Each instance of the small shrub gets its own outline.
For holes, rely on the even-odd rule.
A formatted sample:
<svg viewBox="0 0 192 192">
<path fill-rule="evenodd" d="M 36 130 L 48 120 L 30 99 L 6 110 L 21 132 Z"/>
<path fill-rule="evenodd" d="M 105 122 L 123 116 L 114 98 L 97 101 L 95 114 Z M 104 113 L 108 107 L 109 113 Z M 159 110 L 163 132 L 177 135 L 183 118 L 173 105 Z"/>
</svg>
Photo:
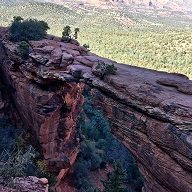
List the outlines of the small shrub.
<svg viewBox="0 0 192 192">
<path fill-rule="evenodd" d="M 99 155 L 97 154 L 94 142 L 92 142 L 88 140 L 84 141 L 83 141 L 80 146 L 80 151 L 78 157 L 78 158 L 83 159 L 86 161 L 87 161 L 87 165 L 89 170 L 95 170 L 99 168 L 100 166 L 101 161 L 102 161 Z"/>
<path fill-rule="evenodd" d="M 0 174 L 1 176 L 4 180 L 5 184 L 9 184 L 12 180 L 12 178 L 17 177 L 25 176 L 26 175 L 25 172 L 27 168 L 28 165 L 32 163 L 32 159 L 35 158 L 34 149 L 30 146 L 28 149 L 24 150 L 19 150 L 8 152 L 10 151 L 4 151 L 4 152 L 0 154 Z"/>
<path fill-rule="evenodd" d="M 83 48 L 84 47 L 89 51 L 91 50 L 89 49 L 89 47 L 90 49 L 89 44 L 83 44 Z"/>
<path fill-rule="evenodd" d="M 55 175 L 48 172 L 47 169 L 47 163 L 44 161 L 40 159 L 36 161 L 37 170 L 36 168 L 37 177 L 44 177 L 48 179 L 49 187 L 51 187 L 55 186 L 56 182 L 57 182 L 56 179 Z"/>
<path fill-rule="evenodd" d="M 92 171 L 98 169 L 100 166 L 101 161 L 102 161 L 100 157 L 96 152 L 96 149 L 94 143 L 87 140 L 85 141 L 83 141 L 80 146 L 80 151 L 78 155 L 77 161 L 75 163 L 74 167 L 73 182 L 74 186 L 79 190 L 77 191 L 90 191 L 88 192 L 94 191 L 93 187 L 90 181 L 89 180 L 88 176 L 91 170 Z"/>
<path fill-rule="evenodd" d="M 48 179 L 48 181 L 50 187 L 55 186 L 56 182 L 57 184 L 56 176 L 53 174 L 48 174 L 44 176 Z"/>
<path fill-rule="evenodd" d="M 63 30 L 62 34 L 62 38 L 64 42 L 70 42 L 72 38 L 73 38 L 77 39 L 78 35 L 78 32 L 81 30 L 79 28 L 75 28 L 74 30 L 74 34 L 72 36 L 72 31 L 70 25 L 69 27 L 68 25 L 64 27 Z"/>
<path fill-rule="evenodd" d="M 36 162 L 38 169 L 39 167 L 40 173 L 45 174 L 47 170 L 47 165 L 43 160 L 39 160 Z"/>
<path fill-rule="evenodd" d="M 114 169 L 114 171 L 107 174 L 107 180 L 101 180 L 101 182 L 102 182 L 105 189 L 103 191 L 99 190 L 98 192 L 109 192 L 107 191 L 114 192 L 127 192 L 125 184 L 126 182 L 126 171 L 122 169 L 122 167 L 120 163 L 119 162 L 115 162 L 113 167 Z"/>
<path fill-rule="evenodd" d="M 74 37 L 76 40 L 78 36 L 78 32 L 81 30 L 79 28 L 75 28 L 74 31 Z"/>
<path fill-rule="evenodd" d="M 100 71 L 100 79 L 104 79 L 105 76 L 111 74 L 116 74 L 117 69 L 114 64 L 108 65 L 110 64 L 106 64 L 106 63 L 102 61 L 98 61 L 98 63 L 96 67 L 95 68 L 95 69 Z"/>
<path fill-rule="evenodd" d="M 62 39 L 68 41 L 70 41 L 72 37 L 71 36 L 71 27 L 69 26 L 65 26 L 62 33 Z"/>
<path fill-rule="evenodd" d="M 106 74 L 116 74 L 117 68 L 113 65 L 115 64 L 110 64 L 112 65 L 107 65 L 106 68 Z"/>
<path fill-rule="evenodd" d="M 84 180 L 85 182 L 87 175 L 88 177 L 88 169 L 87 162 L 84 160 L 81 160 L 77 161 L 74 165 L 73 183 L 77 189 L 80 189 L 84 183 Z"/>
<path fill-rule="evenodd" d="M 24 59 L 28 59 L 29 57 L 29 44 L 25 41 L 21 41 L 18 45 L 18 51 L 20 56 Z"/>
<path fill-rule="evenodd" d="M 90 162 L 91 160 L 91 165 L 90 169 L 93 171 L 98 169 L 99 168 L 102 161 L 99 155 L 95 153 L 93 153 L 92 155 L 91 153 Z"/>
</svg>

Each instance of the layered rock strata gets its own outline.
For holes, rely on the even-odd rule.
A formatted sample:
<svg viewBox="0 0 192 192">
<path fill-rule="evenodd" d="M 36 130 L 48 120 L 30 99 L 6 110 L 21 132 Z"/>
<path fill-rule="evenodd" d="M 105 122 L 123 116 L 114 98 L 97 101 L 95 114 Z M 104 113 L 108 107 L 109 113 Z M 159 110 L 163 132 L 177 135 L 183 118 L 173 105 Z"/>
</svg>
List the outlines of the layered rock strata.
<svg viewBox="0 0 192 192">
<path fill-rule="evenodd" d="M 113 61 L 98 56 L 89 52 L 74 40 L 70 43 L 61 42 L 60 38 L 48 35 L 43 40 L 36 42 L 30 40 L 31 51 L 29 60 L 23 61 L 18 57 L 17 46 L 9 42 L 6 37 L 6 29 L 1 29 L 0 33 L 6 57 L 3 61 L 1 72 L 4 76 L 5 86 L 11 90 L 10 94 L 14 100 L 15 105 L 25 125 L 30 128 L 45 158 L 52 164 L 57 164 L 61 168 L 70 166 L 71 159 L 75 160 L 75 155 L 71 158 L 70 154 L 76 154 L 74 151 L 76 145 L 74 143 L 78 142 L 74 129 L 76 119 L 81 110 L 83 100 L 82 95 L 83 84 L 89 85 L 92 88 L 91 92 L 93 104 L 102 111 L 111 121 L 111 131 L 132 153 L 137 163 L 145 183 L 143 191 L 150 192 L 188 192 L 192 191 L 192 82 L 185 75 L 173 74 L 135 67 L 127 65 L 118 64 Z M 101 72 L 96 69 L 99 60 L 109 64 L 113 63 L 117 68 L 117 74 L 105 76 L 102 81 L 99 76 Z"/>
<path fill-rule="evenodd" d="M 39 42 L 31 42 L 31 45 L 34 51 L 32 52 L 29 60 L 25 61 L 18 57 L 17 44 L 13 44 L 6 39 L 6 28 L 2 28 L 1 31 L 2 45 L 1 54 L 1 79 L 9 94 L 9 98 L 6 98 L 15 109 L 17 114 L 21 119 L 26 129 L 28 130 L 34 144 L 41 153 L 47 162 L 49 168 L 53 171 L 57 172 L 61 169 L 68 169 L 75 160 L 78 152 L 79 139 L 75 129 L 77 117 L 82 110 L 83 98 L 82 94 L 83 84 L 79 82 L 65 81 L 62 80 L 64 73 L 60 70 L 59 65 L 55 64 L 56 68 L 54 71 L 52 66 L 48 67 L 39 62 L 32 55 L 37 51 L 38 55 L 40 50 L 36 49 L 36 47 Z M 48 57 L 51 56 L 51 59 L 57 59 L 56 56 L 46 49 L 41 55 L 43 59 L 43 53 Z M 54 40 L 43 40 L 42 45 L 46 46 L 46 41 L 52 45 L 54 50 Z M 46 73 L 46 69 L 52 70 L 55 76 L 49 77 Z"/>
</svg>

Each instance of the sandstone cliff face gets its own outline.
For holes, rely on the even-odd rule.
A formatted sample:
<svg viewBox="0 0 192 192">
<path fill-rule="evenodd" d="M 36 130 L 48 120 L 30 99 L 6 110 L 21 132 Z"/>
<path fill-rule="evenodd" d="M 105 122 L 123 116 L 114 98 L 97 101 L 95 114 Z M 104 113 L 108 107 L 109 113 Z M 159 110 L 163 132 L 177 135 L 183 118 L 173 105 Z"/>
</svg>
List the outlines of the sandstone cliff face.
<svg viewBox="0 0 192 192">
<path fill-rule="evenodd" d="M 142 175 L 145 181 L 145 186 L 144 191 L 184 191 L 188 192 L 192 190 L 192 131 L 192 83 L 184 76 L 176 74 L 170 74 L 123 65 L 118 67 L 118 74 L 115 76 L 106 77 L 104 82 L 97 80 L 93 80 L 94 89 L 92 91 L 93 103 L 101 109 L 104 113 L 112 122 L 111 132 L 131 151 L 137 162 Z"/>
<path fill-rule="evenodd" d="M 31 41 L 30 43 L 32 50 L 30 54 L 30 59 L 24 62 L 17 57 L 16 46 L 6 40 L 6 29 L 1 29 L 0 32 L 6 56 L 3 60 L 1 75 L 4 74 L 4 80 L 16 107 L 24 123 L 32 132 L 42 153 L 52 167 L 64 168 L 68 168 L 75 159 L 77 152 L 78 139 L 76 139 L 74 127 L 76 119 L 81 110 L 83 99 L 82 95 L 83 83 L 91 86 L 92 103 L 97 107 L 109 118 L 112 124 L 111 131 L 132 153 L 136 161 L 144 179 L 145 185 L 143 191 L 150 192 L 188 192 L 192 191 L 192 82 L 187 77 L 177 74 L 171 74 L 119 64 L 90 53 L 75 41 L 71 43 L 63 43 L 60 38 L 54 37 L 49 35 L 44 39 L 37 42 Z M 104 61 L 106 64 L 113 63 L 117 66 L 117 74 L 106 76 L 102 81 L 98 76 L 98 71 L 94 69 L 99 60 Z"/>
<path fill-rule="evenodd" d="M 51 169 L 56 172 L 62 169 L 68 169 L 75 159 L 78 151 L 78 138 L 75 129 L 77 116 L 82 111 L 83 98 L 82 94 L 83 84 L 78 82 L 68 82 L 60 80 L 57 73 L 55 73 L 55 77 L 46 77 L 44 69 L 41 64 L 34 59 L 28 60 L 26 64 L 22 59 L 17 56 L 17 46 L 10 43 L 3 34 L 6 34 L 6 29 L 1 29 L 2 37 L 3 40 L 2 45 L 4 49 L 1 67 L 1 79 L 9 93 L 11 103 L 15 108 L 18 115 L 22 120 L 26 129 L 30 131 L 34 143 L 38 150 L 41 152 Z M 46 52 L 47 56 L 50 52 Z M 32 41 L 30 45 L 33 45 Z M 55 59 L 54 55 L 52 59 Z"/>
<path fill-rule="evenodd" d="M 143 176 L 145 183 L 144 191 L 161 191 L 165 192 L 169 191 L 188 192 L 192 190 L 192 82 L 188 80 L 185 76 L 177 74 L 171 74 L 129 66 L 119 65 L 117 75 L 106 77 L 104 81 L 97 80 L 93 79 L 92 84 L 95 86 L 91 93 L 94 105 L 101 109 L 110 120 L 112 124 L 111 131 L 132 153 L 136 160 L 140 171 Z"/>
</svg>

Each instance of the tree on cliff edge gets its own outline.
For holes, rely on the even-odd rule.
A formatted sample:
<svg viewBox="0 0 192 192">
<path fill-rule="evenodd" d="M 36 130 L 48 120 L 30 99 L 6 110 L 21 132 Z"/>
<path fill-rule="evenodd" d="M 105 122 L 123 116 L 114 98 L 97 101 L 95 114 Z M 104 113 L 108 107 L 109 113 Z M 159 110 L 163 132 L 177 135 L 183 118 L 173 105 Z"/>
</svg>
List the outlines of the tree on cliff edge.
<svg viewBox="0 0 192 192">
<path fill-rule="evenodd" d="M 20 16 L 16 16 L 14 17 L 9 29 L 10 34 L 9 39 L 14 42 L 19 41 L 40 40 L 46 35 L 46 33 L 49 28 L 48 24 L 44 21 L 40 21 L 33 19 L 29 19 L 25 20 L 21 17 Z"/>
</svg>

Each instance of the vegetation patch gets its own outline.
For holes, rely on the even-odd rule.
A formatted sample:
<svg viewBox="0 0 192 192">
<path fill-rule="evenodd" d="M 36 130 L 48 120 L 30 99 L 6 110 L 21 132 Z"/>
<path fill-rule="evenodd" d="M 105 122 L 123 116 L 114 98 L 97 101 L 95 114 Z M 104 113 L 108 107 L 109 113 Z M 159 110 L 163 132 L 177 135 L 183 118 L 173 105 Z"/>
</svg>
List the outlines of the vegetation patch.
<svg viewBox="0 0 192 192">
<path fill-rule="evenodd" d="M 29 19 L 25 20 L 21 17 L 19 16 L 15 16 L 14 15 L 13 20 L 9 29 L 10 34 L 9 39 L 14 42 L 17 41 L 24 41 L 35 40 L 39 40 L 43 38 L 45 36 L 46 32 L 49 28 L 47 23 L 43 21 L 39 21 L 34 19 Z"/>
<path fill-rule="evenodd" d="M 71 27 L 67 25 L 67 26 L 64 27 L 62 34 L 62 40 L 65 42 L 70 42 L 72 38 L 77 39 L 78 37 L 78 32 L 80 31 L 79 28 L 75 28 L 74 30 L 74 34 L 72 34 Z"/>
<path fill-rule="evenodd" d="M 85 100 L 83 108 L 84 110 L 81 114 L 78 124 L 79 125 L 77 131 L 79 131 L 81 141 L 80 150 L 76 161 L 74 166 L 73 183 L 79 192 L 84 191 L 94 192 L 97 187 L 98 186 L 94 186 L 90 179 L 89 175 L 94 171 L 98 169 L 105 169 L 106 164 L 115 164 L 116 168 L 115 166 L 114 172 L 109 175 L 107 181 L 102 183 L 108 183 L 109 180 L 113 180 L 116 176 L 120 178 L 120 182 L 117 187 L 121 187 L 125 184 L 128 191 L 136 192 L 140 192 L 143 185 L 142 178 L 134 161 L 131 155 L 127 149 L 113 137 L 109 130 L 110 125 L 107 119 L 102 116 L 101 112 L 97 110 L 91 105 L 89 99 L 89 97 L 86 92 L 84 95 Z M 117 175 L 115 170 L 116 169 L 123 174 Z M 111 185 L 116 184 L 111 181 Z M 118 161 L 118 163 L 114 163 Z"/>
<path fill-rule="evenodd" d="M 105 76 L 111 74 L 115 75 L 117 70 L 117 69 L 114 64 L 107 64 L 103 61 L 98 61 L 98 63 L 96 67 L 95 66 L 96 71 L 100 72 L 99 73 L 100 79 L 104 79 Z"/>
<path fill-rule="evenodd" d="M 178 15 L 174 13 L 169 16 L 165 16 L 158 14 L 162 12 L 166 14 L 166 11 L 162 10 L 147 8 L 143 12 L 139 10 L 137 12 L 125 6 L 121 9 L 100 9 L 99 7 L 93 10 L 93 8 L 88 6 L 79 6 L 79 4 L 71 3 L 69 4 L 69 8 L 59 5 L 51 3 L 40 3 L 36 2 L 20 4 L 14 4 L 11 6 L 7 6 L 7 0 L 0 8 L 0 26 L 9 26 L 12 17 L 19 13 L 21 17 L 29 19 L 33 18 L 46 21 L 50 25 L 49 33 L 58 36 L 62 36 L 63 26 L 69 25 L 73 28 L 78 25 L 82 32 L 78 34 L 78 41 L 82 44 L 89 44 L 89 48 L 92 52 L 101 56 L 118 62 L 140 67 L 148 68 L 156 70 L 185 74 L 192 80 L 192 37 L 192 21 L 189 17 L 182 15 Z M 131 21 L 125 24 L 120 21 Z M 150 15 L 145 12 L 150 10 Z"/>
<path fill-rule="evenodd" d="M 18 51 L 20 56 L 24 59 L 28 59 L 29 57 L 30 48 L 29 44 L 25 41 L 21 41 L 18 45 Z"/>
<path fill-rule="evenodd" d="M 115 162 L 113 166 L 114 171 L 107 174 L 107 180 L 102 180 L 101 182 L 103 183 L 104 189 L 105 190 L 96 190 L 96 192 L 128 192 L 128 191 L 125 184 L 126 182 L 126 170 L 123 170 L 120 162 Z"/>
<path fill-rule="evenodd" d="M 55 176 L 49 173 L 46 168 L 46 163 L 42 160 L 40 154 L 31 146 L 26 144 L 28 143 L 24 140 L 26 140 L 28 136 L 27 133 L 25 137 L 23 130 L 21 128 L 17 128 L 12 125 L 9 121 L 7 117 L 4 117 L 0 122 L 0 181 L 2 185 L 13 187 L 18 187 L 16 186 L 15 186 L 13 181 L 15 177 L 35 176 L 40 177 L 46 177 L 49 181 L 49 185 L 50 187 L 54 185 L 55 185 L 56 181 Z"/>
</svg>

